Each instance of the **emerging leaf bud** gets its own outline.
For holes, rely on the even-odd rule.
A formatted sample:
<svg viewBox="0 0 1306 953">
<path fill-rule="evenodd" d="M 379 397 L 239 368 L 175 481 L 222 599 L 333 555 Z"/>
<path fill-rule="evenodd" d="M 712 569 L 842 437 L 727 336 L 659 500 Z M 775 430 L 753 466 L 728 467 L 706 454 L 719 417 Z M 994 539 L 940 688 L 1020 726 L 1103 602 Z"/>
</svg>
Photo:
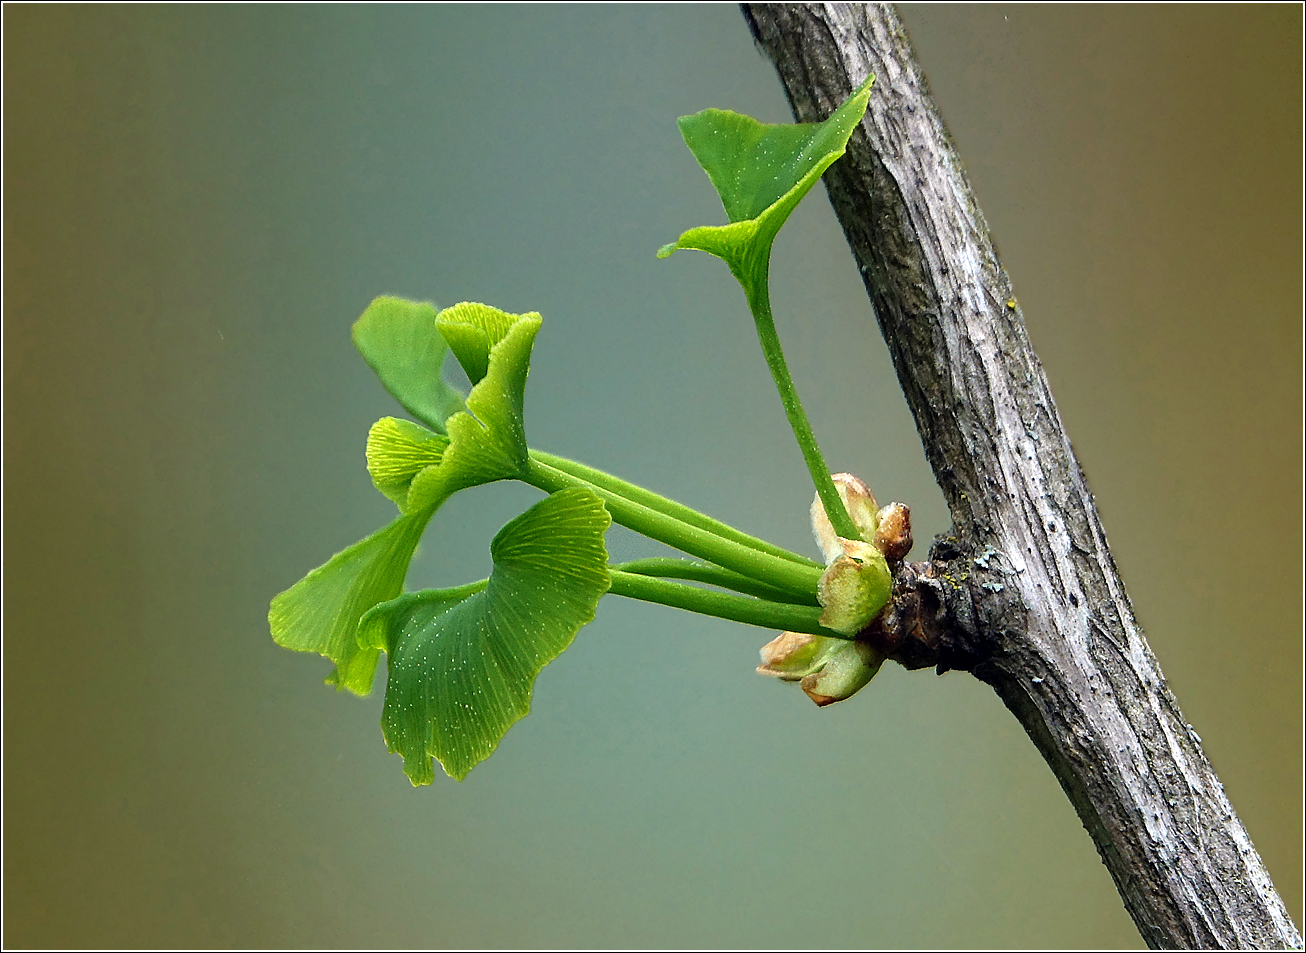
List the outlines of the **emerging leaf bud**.
<svg viewBox="0 0 1306 953">
<path fill-rule="evenodd" d="M 908 507 L 895 503 L 880 509 L 867 485 L 852 474 L 840 473 L 831 478 L 855 526 L 867 542 L 837 536 L 818 495 L 811 506 L 812 531 L 828 565 L 818 583 L 817 599 L 823 610 L 819 620 L 822 626 L 848 636 L 857 636 L 883 611 L 891 596 L 893 579 L 887 559 L 901 560 L 912 547 Z M 796 682 L 819 707 L 850 697 L 872 679 L 884 659 L 868 642 L 786 631 L 762 648 L 758 673 Z"/>
<path fill-rule="evenodd" d="M 878 525 L 873 537 L 873 543 L 884 555 L 886 559 L 892 562 L 901 561 L 912 548 L 913 542 L 911 531 L 909 509 L 906 505 L 895 502 L 881 508 L 878 514 Z"/>
<path fill-rule="evenodd" d="M 821 671 L 805 676 L 800 683 L 800 687 L 818 706 L 822 707 L 850 697 L 867 684 L 879 670 L 883 660 L 869 645 L 863 642 L 853 640 L 842 642 L 840 647 L 829 655 Z"/>
<path fill-rule="evenodd" d="M 822 625 L 846 635 L 854 636 L 873 620 L 889 601 L 892 585 L 892 576 L 884 556 L 873 544 L 835 537 L 843 553 L 831 562 L 819 580 L 817 598 L 824 610 L 819 620 Z"/>
<path fill-rule="evenodd" d="M 758 673 L 777 677 L 787 681 L 799 681 L 803 690 L 820 707 L 849 697 L 871 680 L 883 660 L 869 645 L 861 642 L 794 632 L 785 632 L 762 648 L 760 655 L 764 664 L 757 669 Z"/>
<path fill-rule="evenodd" d="M 774 676 L 786 681 L 797 681 L 819 670 L 824 663 L 825 658 L 840 640 L 806 633 L 785 632 L 760 649 L 760 654 L 763 664 L 756 669 L 759 674 Z"/>
<path fill-rule="evenodd" d="M 873 538 L 878 527 L 878 505 L 869 487 L 860 479 L 850 473 L 840 473 L 832 475 L 832 480 L 854 524 L 865 540 Z M 844 553 L 818 495 L 814 499 L 811 509 L 811 518 L 813 533 L 827 565 Z"/>
</svg>

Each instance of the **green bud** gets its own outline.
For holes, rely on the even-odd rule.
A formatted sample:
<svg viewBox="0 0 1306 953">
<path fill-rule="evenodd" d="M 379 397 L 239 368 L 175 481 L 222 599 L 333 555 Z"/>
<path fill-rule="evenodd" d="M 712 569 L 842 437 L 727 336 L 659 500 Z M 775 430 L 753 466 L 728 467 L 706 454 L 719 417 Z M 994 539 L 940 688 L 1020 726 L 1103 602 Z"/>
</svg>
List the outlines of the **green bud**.
<svg viewBox="0 0 1306 953">
<path fill-rule="evenodd" d="M 878 505 L 869 487 L 857 477 L 848 473 L 839 473 L 832 476 L 836 489 L 844 503 L 851 518 L 864 539 L 872 539 L 878 527 Z M 817 494 L 811 507 L 811 520 L 813 533 L 827 565 L 843 554 L 843 548 L 837 543 L 838 538 Z"/>
<path fill-rule="evenodd" d="M 757 670 L 759 674 L 774 676 L 786 681 L 798 681 L 804 692 L 820 707 L 849 697 L 870 681 L 881 665 L 882 659 L 868 644 L 856 641 L 801 633 L 785 632 L 762 648 L 760 653 L 763 663 Z"/>
<path fill-rule="evenodd" d="M 786 631 L 762 648 L 758 673 L 796 682 L 819 707 L 855 695 L 878 671 L 884 659 L 867 643 L 855 639 L 884 609 L 892 594 L 892 575 L 886 558 L 900 561 L 912 545 L 908 507 L 895 503 L 880 509 L 867 484 L 849 473 L 839 473 L 831 478 L 853 521 L 867 542 L 837 536 L 818 495 L 811 506 L 812 531 L 828 565 L 819 581 L 817 597 L 823 611 L 818 621 L 829 629 L 854 638 L 844 639 Z"/>
<path fill-rule="evenodd" d="M 867 684 L 879 670 L 883 660 L 868 644 L 854 640 L 831 640 L 841 641 L 841 645 L 831 653 L 820 671 L 806 676 L 800 681 L 800 687 L 818 706 L 822 707 L 850 697 Z"/>
<path fill-rule="evenodd" d="M 760 654 L 763 664 L 756 669 L 759 674 L 774 676 L 786 681 L 798 681 L 808 675 L 819 671 L 830 653 L 842 640 L 805 633 L 785 632 L 760 649 Z"/>
<path fill-rule="evenodd" d="M 892 576 L 884 556 L 873 544 L 835 537 L 842 552 L 831 562 L 819 580 L 817 598 L 824 610 L 819 620 L 822 625 L 846 635 L 855 636 L 875 618 L 889 601 L 892 587 Z"/>
</svg>

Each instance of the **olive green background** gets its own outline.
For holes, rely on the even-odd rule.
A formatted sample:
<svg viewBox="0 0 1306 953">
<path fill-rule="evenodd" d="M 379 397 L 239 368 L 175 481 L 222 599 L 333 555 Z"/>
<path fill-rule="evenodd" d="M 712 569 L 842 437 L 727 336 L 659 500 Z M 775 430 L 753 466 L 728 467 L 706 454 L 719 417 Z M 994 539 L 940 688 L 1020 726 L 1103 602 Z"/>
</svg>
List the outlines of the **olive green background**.
<svg viewBox="0 0 1306 953">
<path fill-rule="evenodd" d="M 989 690 L 968 676 L 886 669 L 862 695 L 826 711 L 751 670 L 769 633 L 613 598 L 538 682 L 533 712 L 466 781 L 413 790 L 379 735 L 380 691 L 362 701 L 322 687 L 328 663 L 275 647 L 264 619 L 271 596 L 390 517 L 362 466 L 367 425 L 396 408 L 349 347 L 348 326 L 379 292 L 543 312 L 526 409 L 531 444 L 612 470 L 787 546 L 813 553 L 805 513 L 812 493 L 736 287 L 719 261 L 686 252 L 660 263 L 653 252 L 685 228 L 723 220 L 713 191 L 676 134 L 675 117 L 713 104 L 788 122 L 782 90 L 734 7 L 4 7 L 4 942 L 6 946 L 904 947 L 1140 945 L 1086 834 L 1029 740 Z M 1299 924 L 1302 912 L 1300 7 L 906 7 L 902 13 L 995 234 L 1152 648 Z M 828 460 L 914 508 L 918 559 L 949 522 L 824 191 L 816 189 L 775 248 L 775 306 L 796 379 Z M 499 484 L 459 495 L 435 519 L 409 585 L 454 584 L 485 574 L 491 535 L 539 494 Z M 653 550 L 616 529 L 609 547 L 621 559 Z"/>
</svg>

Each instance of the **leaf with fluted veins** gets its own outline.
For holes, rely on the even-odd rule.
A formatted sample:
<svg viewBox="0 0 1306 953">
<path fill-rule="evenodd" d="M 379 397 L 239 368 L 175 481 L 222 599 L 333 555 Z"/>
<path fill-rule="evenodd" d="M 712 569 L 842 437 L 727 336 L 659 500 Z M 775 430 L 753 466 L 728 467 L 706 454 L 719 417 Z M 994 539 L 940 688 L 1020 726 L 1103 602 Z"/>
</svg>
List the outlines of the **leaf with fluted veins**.
<svg viewBox="0 0 1306 953">
<path fill-rule="evenodd" d="M 570 645 L 577 631 L 593 618 L 598 601 L 611 585 L 603 536 L 611 520 L 600 499 L 589 490 L 578 488 L 558 491 L 506 525 L 490 545 L 494 566 L 490 579 L 456 589 L 415 591 L 376 607 L 363 618 L 357 636 L 362 647 L 387 651 L 389 671 L 382 725 L 388 748 L 403 755 L 405 771 L 414 785 L 432 783 L 434 756 L 450 776 L 460 780 L 478 763 L 490 755 L 510 726 L 529 711 L 534 681 L 540 670 Z"/>
<path fill-rule="evenodd" d="M 794 124 L 766 124 L 729 110 L 707 109 L 678 121 L 687 146 L 708 175 L 720 197 L 730 224 L 692 228 L 658 251 L 658 257 L 666 257 L 679 249 L 694 248 L 724 259 L 747 291 L 764 279 L 772 242 L 792 211 L 830 165 L 843 155 L 849 138 L 866 111 L 873 77 L 869 77 L 836 112 L 820 123 Z"/>
</svg>

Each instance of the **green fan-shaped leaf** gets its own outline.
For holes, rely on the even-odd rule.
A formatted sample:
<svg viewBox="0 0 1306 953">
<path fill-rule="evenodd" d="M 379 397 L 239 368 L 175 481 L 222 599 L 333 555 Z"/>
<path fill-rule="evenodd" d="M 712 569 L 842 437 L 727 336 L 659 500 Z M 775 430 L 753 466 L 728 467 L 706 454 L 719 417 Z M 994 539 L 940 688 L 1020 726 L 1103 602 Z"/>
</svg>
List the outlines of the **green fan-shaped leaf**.
<svg viewBox="0 0 1306 953">
<path fill-rule="evenodd" d="M 524 430 L 524 393 L 533 343 L 542 321 L 537 313 L 514 315 L 481 304 L 464 303 L 439 313 L 436 324 L 442 334 L 458 344 L 456 354 L 475 383 L 466 400 L 466 410 L 452 416 L 445 423 L 450 442 L 437 466 L 429 466 L 413 476 L 404 506 L 408 513 L 437 506 L 459 489 L 524 475 L 530 463 Z"/>
<path fill-rule="evenodd" d="M 487 374 L 491 348 L 504 338 L 521 317 L 479 303 L 463 302 L 441 311 L 437 319 L 437 328 L 474 385 Z"/>
<path fill-rule="evenodd" d="M 418 591 L 378 606 L 365 615 L 358 629 L 358 642 L 370 650 L 385 649 L 390 659 L 382 726 L 388 748 L 404 756 L 404 769 L 414 786 L 433 782 L 433 756 L 450 776 L 460 780 L 478 763 L 490 755 L 510 726 L 528 712 L 534 681 L 539 671 L 570 645 L 577 631 L 592 619 L 599 599 L 611 585 L 603 537 L 611 519 L 597 495 L 579 487 L 554 493 L 505 526 L 491 544 L 494 568 L 489 580 L 456 589 Z"/>
<path fill-rule="evenodd" d="M 771 246 L 779 230 L 792 211 L 829 166 L 844 153 L 848 139 L 865 113 L 874 77 L 870 77 L 825 122 L 810 124 L 766 124 L 732 111 L 711 109 L 678 120 L 685 141 L 719 193 L 730 224 L 723 226 L 705 226 L 689 230 L 658 252 L 664 258 L 681 248 L 695 248 L 724 259 L 748 291 L 752 283 L 763 280 Z"/>
<path fill-rule="evenodd" d="M 370 690 L 378 657 L 377 649 L 360 647 L 355 636 L 361 616 L 375 605 L 395 598 L 402 590 L 405 575 L 421 533 L 434 510 L 426 513 L 400 517 L 388 526 L 339 553 L 272 600 L 269 612 L 270 629 L 276 643 L 292 650 L 318 653 L 334 661 L 337 670 L 327 679 L 328 684 L 365 696 Z"/>
<path fill-rule="evenodd" d="M 442 379 L 441 372 L 447 349 L 446 342 L 435 328 L 436 310 L 432 304 L 382 296 L 373 301 L 354 325 L 352 334 L 355 347 L 378 376 L 385 387 L 411 415 L 437 431 L 444 432 L 446 418 L 464 408 L 462 395 Z"/>
<path fill-rule="evenodd" d="M 415 510 L 408 505 L 409 489 L 415 477 L 429 467 L 439 465 L 451 441 L 447 436 L 435 433 L 409 421 L 392 417 L 385 417 L 377 421 L 369 431 L 366 452 L 368 470 L 377 489 L 399 506 L 401 512 L 410 513 Z"/>
</svg>

